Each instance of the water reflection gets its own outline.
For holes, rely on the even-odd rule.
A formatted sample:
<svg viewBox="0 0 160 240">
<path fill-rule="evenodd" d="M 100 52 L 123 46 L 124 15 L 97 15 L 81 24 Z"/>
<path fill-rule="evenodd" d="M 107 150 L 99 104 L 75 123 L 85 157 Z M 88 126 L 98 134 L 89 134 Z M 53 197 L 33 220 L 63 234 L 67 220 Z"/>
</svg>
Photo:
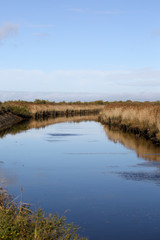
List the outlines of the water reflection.
<svg viewBox="0 0 160 240">
<path fill-rule="evenodd" d="M 142 171 L 144 172 L 120 172 L 118 173 L 119 175 L 127 180 L 140 181 L 140 182 L 151 181 L 159 185 L 160 185 L 160 172 L 158 171 L 148 172 Z"/>
<path fill-rule="evenodd" d="M 141 137 L 136 137 L 134 134 L 126 133 L 117 129 L 114 127 L 110 127 L 106 125 L 104 125 L 104 129 L 107 135 L 108 139 L 114 142 L 115 143 L 120 143 L 126 147 L 127 148 L 136 151 L 138 157 L 140 157 L 147 160 L 154 161 L 160 161 L 160 147 L 153 144 L 148 140 L 145 139 Z M 2 138 L 8 134 L 13 134 L 13 135 L 33 128 L 37 129 L 44 128 L 47 126 L 54 124 L 66 122 L 78 122 L 76 123 L 83 121 L 98 121 L 98 115 L 90 115 L 89 116 L 85 116 L 63 117 L 49 118 L 45 119 L 33 120 L 25 121 L 21 123 L 15 125 L 11 128 L 0 132 L 0 138 Z M 58 141 L 62 141 L 61 137 L 67 137 L 79 136 L 82 134 L 60 133 L 49 133 L 47 139 L 46 137 L 46 141 L 51 142 Z M 112 152 L 114 153 L 96 153 L 98 152 L 92 153 L 87 153 L 75 153 L 78 154 L 84 155 L 89 154 L 121 154 L 123 153 L 118 153 Z M 90 142 L 96 142 L 96 140 L 90 140 Z M 66 141 L 66 138 L 65 139 L 63 138 L 63 141 Z M 74 153 L 66 153 L 69 154 L 76 154 Z"/>
<path fill-rule="evenodd" d="M 0 139 L 0 151 L 1 155 L 0 170 L 0 175 L 2 179 L 8 178 L 8 191 L 16 196 L 19 194 L 20 188 L 22 185 L 24 190 L 23 197 L 24 201 L 32 204 L 33 208 L 40 207 L 47 212 L 58 212 L 61 216 L 67 209 L 71 209 L 67 214 L 67 220 L 81 226 L 86 230 L 84 234 L 93 240 L 102 239 L 124 239 L 137 240 L 144 239 L 148 240 L 153 239 L 159 239 L 160 231 L 159 226 L 160 218 L 159 209 L 160 193 L 159 189 L 160 177 L 159 170 L 160 164 L 159 157 L 160 149 L 143 139 L 102 126 L 97 121 L 97 116 L 84 117 L 79 117 L 48 119 L 44 121 L 32 121 L 20 126 L 16 131 L 22 133 L 15 135 L 7 135 L 4 139 Z M 15 129 L 9 133 L 16 134 Z M 152 160 L 157 161 L 147 161 L 143 159 Z M 28 129 L 32 130 L 24 132 Z M 82 121 L 81 123 L 74 123 Z M 139 157 L 136 156 L 135 151 Z"/>
<path fill-rule="evenodd" d="M 113 127 L 111 129 L 110 127 L 105 125 L 104 128 L 109 140 L 113 141 L 115 143 L 120 143 L 126 147 L 126 148 L 134 150 L 137 154 L 137 156 L 147 160 L 154 161 L 160 161 L 160 147 L 153 144 L 150 141 L 140 137 L 136 137 L 135 135 L 128 133 L 123 132 Z"/>
<path fill-rule="evenodd" d="M 16 185 L 18 183 L 18 179 L 17 174 L 14 174 L 2 168 L 0 168 L 0 186 L 6 187 L 7 186 L 12 185 Z"/>
<path fill-rule="evenodd" d="M 76 123 L 83 121 L 98 121 L 98 115 L 96 114 L 90 114 L 92 115 L 85 116 L 81 116 L 65 117 L 61 117 L 51 118 L 41 119 L 35 120 L 33 119 L 16 124 L 11 128 L 7 129 L 3 131 L 0 131 L 0 138 L 2 138 L 8 134 L 13 134 L 13 135 L 21 132 L 26 131 L 33 128 L 37 129 L 46 127 L 47 126 L 54 124 L 66 122 L 78 122 Z"/>
</svg>

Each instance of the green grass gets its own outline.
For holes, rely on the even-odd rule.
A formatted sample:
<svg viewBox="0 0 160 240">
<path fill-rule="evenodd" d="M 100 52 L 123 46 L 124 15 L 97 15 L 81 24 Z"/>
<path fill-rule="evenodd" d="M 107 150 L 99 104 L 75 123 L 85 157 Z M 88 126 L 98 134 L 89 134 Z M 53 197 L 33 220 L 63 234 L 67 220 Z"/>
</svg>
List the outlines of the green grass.
<svg viewBox="0 0 160 240">
<path fill-rule="evenodd" d="M 80 237 L 77 233 L 79 227 L 75 226 L 73 223 L 69 224 L 66 221 L 65 216 L 60 217 L 56 214 L 52 215 L 52 214 L 46 216 L 44 212 L 40 209 L 36 212 L 32 212 L 28 204 L 24 204 L 21 200 L 20 204 L 17 204 L 7 193 L 4 189 L 1 189 L 0 198 L 0 239 L 6 239 L 6 240 L 10 239 L 33 240 L 31 239 L 38 240 L 48 240 L 52 239 L 57 240 L 86 240 L 86 238 Z"/>
<path fill-rule="evenodd" d="M 4 106 L 2 105 L 0 109 L 0 114 L 11 112 L 12 113 L 23 118 L 30 118 L 31 116 L 31 114 L 28 110 L 26 106 L 9 105 L 4 105 Z"/>
</svg>

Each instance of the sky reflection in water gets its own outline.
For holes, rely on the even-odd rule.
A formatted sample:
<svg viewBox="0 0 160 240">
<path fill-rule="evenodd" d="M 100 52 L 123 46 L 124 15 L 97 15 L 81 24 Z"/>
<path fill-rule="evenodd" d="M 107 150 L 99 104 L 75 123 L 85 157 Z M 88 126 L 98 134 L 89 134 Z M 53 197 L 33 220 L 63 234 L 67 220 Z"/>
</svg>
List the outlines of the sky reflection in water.
<svg viewBox="0 0 160 240">
<path fill-rule="evenodd" d="M 57 212 L 62 215 L 68 208 L 69 210 L 66 214 L 68 221 L 73 221 L 83 228 L 82 233 L 90 239 L 149 239 L 159 239 L 160 230 L 159 226 L 160 218 L 160 206 L 159 208 L 160 196 L 159 186 L 160 180 L 160 156 L 160 152 L 159 148 L 152 146 L 147 142 L 115 131 L 102 126 L 100 123 L 91 121 L 77 123 L 71 122 L 53 124 L 43 128 L 33 129 L 14 135 L 8 134 L 0 140 L 0 175 L 1 179 L 11 179 L 7 181 L 9 192 L 17 196 L 19 195 L 21 186 L 24 188 L 23 201 L 32 203 L 32 208 L 35 209 L 41 207 L 48 212 Z"/>
</svg>

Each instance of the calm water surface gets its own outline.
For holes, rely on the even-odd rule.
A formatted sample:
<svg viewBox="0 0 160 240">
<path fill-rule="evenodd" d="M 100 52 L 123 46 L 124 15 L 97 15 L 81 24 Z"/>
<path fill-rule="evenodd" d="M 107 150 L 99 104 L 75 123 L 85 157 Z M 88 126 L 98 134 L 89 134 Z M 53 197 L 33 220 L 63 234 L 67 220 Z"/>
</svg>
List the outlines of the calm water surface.
<svg viewBox="0 0 160 240">
<path fill-rule="evenodd" d="M 31 202 L 33 210 L 41 207 L 45 212 L 57 212 L 61 215 L 67 210 L 66 216 L 68 223 L 72 221 L 82 227 L 81 234 L 92 240 L 105 239 L 113 240 L 120 239 L 155 240 L 160 238 L 160 150 L 144 140 L 141 141 L 132 136 L 114 131 L 104 128 L 100 123 L 92 121 L 83 121 L 78 123 L 70 122 L 59 123 L 47 126 L 45 128 L 31 129 L 15 134 L 7 134 L 0 139 L 0 176 L 2 183 L 7 185 L 9 192 L 17 196 L 19 195 L 21 186 L 23 187 L 23 202 Z"/>
</svg>

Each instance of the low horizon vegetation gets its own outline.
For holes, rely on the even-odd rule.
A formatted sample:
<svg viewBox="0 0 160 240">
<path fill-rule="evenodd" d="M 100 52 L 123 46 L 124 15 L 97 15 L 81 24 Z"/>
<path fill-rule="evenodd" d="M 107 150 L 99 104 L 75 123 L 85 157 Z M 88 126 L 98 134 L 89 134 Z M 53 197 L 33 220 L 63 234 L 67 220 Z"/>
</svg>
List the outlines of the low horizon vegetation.
<svg viewBox="0 0 160 240">
<path fill-rule="evenodd" d="M 14 104 L 18 103 L 25 104 L 25 103 L 27 104 L 31 103 L 29 104 L 58 104 L 56 105 L 63 104 L 78 104 L 76 105 L 81 104 L 102 104 L 119 103 L 143 103 L 141 104 L 146 103 L 160 104 L 160 100 L 154 101 L 134 101 L 127 99 L 129 100 L 123 100 L 107 101 L 106 99 L 106 101 L 99 99 L 100 100 L 90 101 L 79 101 L 81 100 L 77 101 L 51 101 L 44 99 L 36 99 L 33 101 L 22 100 L 18 99 L 20 100 L 13 100 L 3 101 L 5 102 L 0 101 L 0 105 L 3 104 L 11 104 L 16 103 Z"/>
</svg>

